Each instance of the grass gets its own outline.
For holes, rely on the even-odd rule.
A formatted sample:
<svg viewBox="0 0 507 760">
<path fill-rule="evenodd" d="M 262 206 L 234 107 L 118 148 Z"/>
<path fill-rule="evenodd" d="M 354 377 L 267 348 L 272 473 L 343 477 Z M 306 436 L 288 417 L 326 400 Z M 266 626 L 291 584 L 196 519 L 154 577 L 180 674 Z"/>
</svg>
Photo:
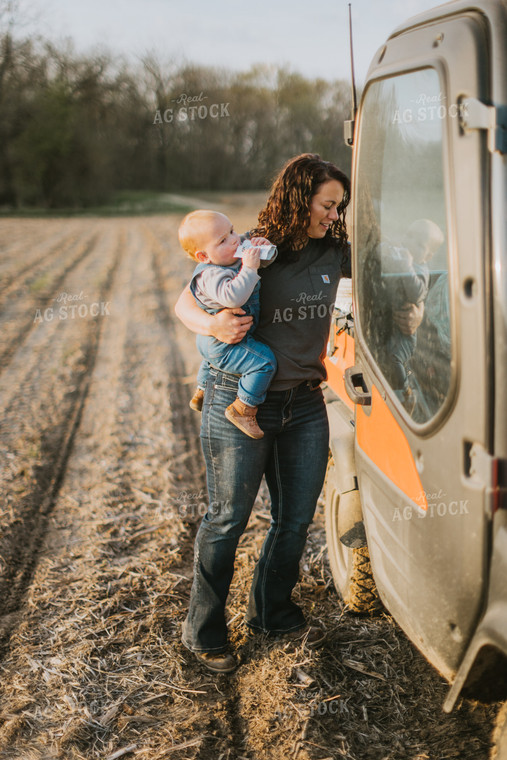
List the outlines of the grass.
<svg viewBox="0 0 507 760">
<path fill-rule="evenodd" d="M 6 207 L 0 209 L 0 217 L 28 217 L 41 218 L 64 217 L 96 217 L 129 216 L 170 213 L 185 213 L 195 208 L 190 196 L 187 203 L 184 196 L 141 190 L 126 190 L 115 193 L 106 204 L 81 208 L 53 208 L 27 207 L 14 209 Z"/>
<path fill-rule="evenodd" d="M 167 214 L 174 213 L 184 214 L 197 208 L 206 207 L 216 208 L 223 203 L 227 203 L 233 207 L 240 208 L 253 205 L 260 208 L 264 205 L 267 195 L 265 190 L 226 191 L 220 190 L 200 190 L 177 193 L 164 193 L 146 190 L 123 190 L 113 194 L 106 204 L 80 208 L 68 207 L 56 208 L 24 207 L 20 208 L 0 207 L 0 218 L 14 217 L 31 218 L 104 217 L 114 217 Z"/>
<path fill-rule="evenodd" d="M 31 292 L 36 293 L 46 290 L 51 281 L 51 277 L 47 274 L 43 274 L 38 277 L 29 284 L 29 288 Z"/>
</svg>

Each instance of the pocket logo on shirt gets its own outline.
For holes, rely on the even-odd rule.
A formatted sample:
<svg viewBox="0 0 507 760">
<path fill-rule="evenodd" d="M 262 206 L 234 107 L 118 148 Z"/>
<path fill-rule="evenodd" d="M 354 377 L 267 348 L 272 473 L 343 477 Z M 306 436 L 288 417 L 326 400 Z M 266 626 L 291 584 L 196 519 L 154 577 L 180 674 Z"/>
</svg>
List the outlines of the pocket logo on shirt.
<svg viewBox="0 0 507 760">
<path fill-rule="evenodd" d="M 330 280 L 329 275 L 325 274 L 322 274 L 321 276 L 324 283 L 329 284 L 330 282 Z"/>
</svg>

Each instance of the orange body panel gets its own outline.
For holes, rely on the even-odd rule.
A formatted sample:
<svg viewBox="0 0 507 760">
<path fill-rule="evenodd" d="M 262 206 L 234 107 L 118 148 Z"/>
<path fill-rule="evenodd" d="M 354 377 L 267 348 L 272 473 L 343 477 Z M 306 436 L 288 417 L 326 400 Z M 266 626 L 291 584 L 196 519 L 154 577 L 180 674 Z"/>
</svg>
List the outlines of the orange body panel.
<svg viewBox="0 0 507 760">
<path fill-rule="evenodd" d="M 327 381 L 328 385 L 348 407 L 353 413 L 354 409 L 354 404 L 349 398 L 346 392 L 344 382 L 344 373 L 346 368 L 354 365 L 354 338 L 343 330 L 341 333 L 336 332 L 334 340 L 335 349 L 333 355 L 325 359 L 325 364 L 328 375 Z"/>
<path fill-rule="evenodd" d="M 401 428 L 375 386 L 372 386 L 372 397 L 371 410 L 368 415 L 361 406 L 357 406 L 356 417 L 356 443 L 375 465 L 384 473 L 386 477 L 423 510 L 427 510 L 428 506 L 426 497 L 409 443 Z"/>
</svg>

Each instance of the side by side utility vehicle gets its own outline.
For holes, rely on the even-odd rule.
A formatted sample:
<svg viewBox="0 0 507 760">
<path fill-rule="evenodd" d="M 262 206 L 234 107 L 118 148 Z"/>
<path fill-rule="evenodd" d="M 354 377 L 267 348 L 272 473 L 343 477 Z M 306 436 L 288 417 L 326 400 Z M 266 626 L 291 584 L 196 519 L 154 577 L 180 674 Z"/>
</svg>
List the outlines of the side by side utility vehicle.
<svg viewBox="0 0 507 760">
<path fill-rule="evenodd" d="M 335 312 L 327 359 L 331 455 L 326 484 L 326 528 L 330 564 L 337 588 L 352 610 L 366 610 L 381 602 L 420 651 L 451 684 L 444 709 L 451 711 L 460 695 L 495 701 L 507 700 L 507 0 L 452 1 L 407 21 L 394 31 L 375 56 L 369 70 L 354 123 L 349 123 L 348 141 L 353 144 L 351 243 L 353 266 L 353 308 L 343 300 Z M 503 710 L 495 738 L 497 758 L 507 759 L 507 724 Z M 404 316 L 417 317 L 410 326 Z"/>
</svg>

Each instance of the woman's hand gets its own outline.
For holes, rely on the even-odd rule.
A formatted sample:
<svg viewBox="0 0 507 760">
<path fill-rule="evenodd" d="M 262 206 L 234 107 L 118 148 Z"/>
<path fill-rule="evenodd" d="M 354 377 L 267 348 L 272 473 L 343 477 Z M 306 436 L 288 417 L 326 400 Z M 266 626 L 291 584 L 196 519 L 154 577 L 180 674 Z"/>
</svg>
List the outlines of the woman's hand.
<svg viewBox="0 0 507 760">
<path fill-rule="evenodd" d="M 229 344 L 234 344 L 240 342 L 246 334 L 250 328 L 253 320 L 252 316 L 247 316 L 242 308 L 234 308 L 230 309 L 224 309 L 214 315 L 211 334 L 220 341 Z"/>
<path fill-rule="evenodd" d="M 424 313 L 424 302 L 420 302 L 418 305 L 406 302 L 400 309 L 393 312 L 393 318 L 396 324 L 404 335 L 414 335 L 422 321 Z"/>
</svg>

